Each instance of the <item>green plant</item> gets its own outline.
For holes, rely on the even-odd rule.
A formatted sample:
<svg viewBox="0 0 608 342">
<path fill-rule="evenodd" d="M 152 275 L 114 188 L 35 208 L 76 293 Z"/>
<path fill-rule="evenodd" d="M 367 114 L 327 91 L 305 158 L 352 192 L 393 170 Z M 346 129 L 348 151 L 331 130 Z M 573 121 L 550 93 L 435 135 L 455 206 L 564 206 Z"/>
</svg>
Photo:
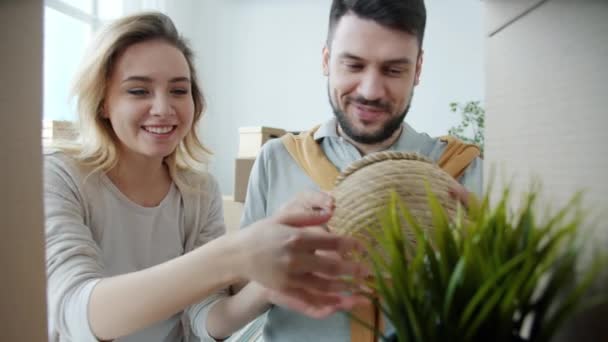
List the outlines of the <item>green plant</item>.
<svg viewBox="0 0 608 342">
<path fill-rule="evenodd" d="M 453 102 L 449 104 L 451 111 L 455 113 L 460 112 L 462 119 L 461 123 L 457 126 L 450 128 L 448 134 L 452 135 L 464 141 L 478 145 L 483 153 L 484 145 L 485 111 L 483 107 L 481 106 L 480 101 L 470 101 L 464 104 L 460 104 L 457 102 Z"/>
<path fill-rule="evenodd" d="M 584 296 L 607 260 L 596 257 L 590 268 L 577 277 L 576 269 L 583 242 L 578 231 L 584 216 L 580 208 L 580 196 L 575 196 L 566 206 L 543 223 L 538 223 L 536 210 L 537 192 L 529 193 L 520 212 L 508 214 L 509 191 L 505 191 L 496 208 L 490 208 L 488 195 L 481 202 L 473 201 L 465 213 L 462 209 L 454 220 L 449 218 L 435 196 L 429 192 L 428 199 L 433 218 L 433 232 L 424 232 L 395 193 L 378 218 L 383 230 L 375 236 L 382 249 L 369 250 L 376 279 L 367 284 L 377 295 L 370 297 L 395 327 L 396 335 L 392 338 L 381 336 L 384 341 L 425 341 L 549 341 L 566 318 L 589 305 L 604 301 L 605 297 L 590 299 Z M 402 227 L 406 223 L 415 233 L 417 241 L 415 245 L 405 239 Z M 525 320 L 530 322 L 527 331 L 523 333 Z"/>
</svg>

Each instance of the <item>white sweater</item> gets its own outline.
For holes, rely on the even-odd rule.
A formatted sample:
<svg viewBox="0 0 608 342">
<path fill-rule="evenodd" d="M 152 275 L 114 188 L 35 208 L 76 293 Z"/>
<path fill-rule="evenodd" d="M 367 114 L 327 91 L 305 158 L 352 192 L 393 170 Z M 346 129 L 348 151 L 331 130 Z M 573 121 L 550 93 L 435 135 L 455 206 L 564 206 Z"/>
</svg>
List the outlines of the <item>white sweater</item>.
<svg viewBox="0 0 608 342">
<path fill-rule="evenodd" d="M 216 181 L 208 174 L 188 174 L 189 183 L 201 191 L 181 191 L 174 185 L 159 205 L 152 208 L 141 207 L 125 197 L 104 173 L 92 174 L 62 153 L 57 152 L 45 155 L 44 182 L 44 191 L 49 330 L 50 341 L 73 341 L 78 342 L 97 341 L 90 329 L 87 316 L 89 299 L 94 286 L 102 278 L 141 270 L 177 257 L 225 233 L 221 195 Z M 116 341 L 141 342 L 155 341 L 172 342 L 182 341 L 189 331 L 182 326 L 181 313 Z M 190 324 L 195 335 L 205 340 L 209 339 L 204 324 L 208 311 L 205 303 L 216 298 L 213 296 L 187 309 L 184 321 Z"/>
</svg>

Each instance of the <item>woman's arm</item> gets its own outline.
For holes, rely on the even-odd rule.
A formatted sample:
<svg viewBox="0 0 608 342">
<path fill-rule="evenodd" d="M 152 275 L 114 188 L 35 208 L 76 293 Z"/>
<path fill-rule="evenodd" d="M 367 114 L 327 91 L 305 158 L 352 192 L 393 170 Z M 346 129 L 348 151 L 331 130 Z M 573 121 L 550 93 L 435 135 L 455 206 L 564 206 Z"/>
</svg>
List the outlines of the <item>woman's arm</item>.
<svg viewBox="0 0 608 342">
<path fill-rule="evenodd" d="M 206 323 L 207 333 L 215 339 L 225 339 L 268 310 L 271 305 L 266 295 L 266 289 L 257 283 L 250 282 L 236 294 L 232 296 L 220 299 L 211 308 Z"/>
<path fill-rule="evenodd" d="M 338 280 L 339 275 L 348 274 L 357 277 L 364 276 L 365 270 L 360 265 L 343 260 L 338 256 L 360 247 L 352 241 L 337 242 L 336 237 L 318 226 L 328 221 L 333 212 L 333 200 L 329 195 L 321 193 L 308 193 L 301 196 L 281 209 L 278 213 L 265 222 L 270 226 L 274 223 L 288 224 L 279 230 L 294 233 L 291 239 L 285 239 L 290 254 L 286 256 L 285 251 L 273 251 L 262 243 L 271 236 L 265 236 L 260 229 L 256 231 L 252 229 L 256 224 L 239 232 L 253 235 L 247 240 L 253 243 L 248 249 L 257 257 L 248 260 L 247 269 L 253 272 L 249 278 L 263 277 L 267 264 L 275 260 L 274 272 L 281 276 L 283 272 L 289 276 L 281 280 L 275 280 L 273 284 L 284 284 L 277 287 L 269 288 L 252 281 L 233 296 L 220 299 L 208 304 L 210 308 L 206 323 L 207 333 L 215 339 L 224 339 L 257 317 L 268 309 L 271 303 L 284 306 L 308 316 L 315 318 L 325 317 L 341 309 L 347 309 L 359 302 L 360 298 L 346 296 L 341 293 L 349 289 L 348 284 Z M 328 239 L 326 243 L 318 243 L 324 239 Z M 319 253 L 328 250 L 334 253 Z"/>
<path fill-rule="evenodd" d="M 186 307 L 239 279 L 240 270 L 236 267 L 243 259 L 235 240 L 227 238 L 219 238 L 185 255 L 159 265 L 140 271 L 114 277 L 102 279 L 92 291 L 89 308 L 89 317 L 91 328 L 95 336 L 103 340 L 110 340 L 133 332 L 178 313 Z"/>
<path fill-rule="evenodd" d="M 208 243 L 205 247 L 159 265 L 140 271 L 112 277 L 104 277 L 104 268 L 101 250 L 93 237 L 95 233 L 85 223 L 88 208 L 81 188 L 77 186 L 82 180 L 78 171 L 66 158 L 48 157 L 45 161 L 44 188 L 47 269 L 50 329 L 53 335 L 58 334 L 68 339 L 79 341 L 111 340 L 131 333 L 171 316 L 215 291 L 243 278 L 239 276 L 244 272 L 234 265 L 242 264 L 244 249 L 240 240 L 221 238 Z"/>
<path fill-rule="evenodd" d="M 255 223 L 250 228 L 231 235 L 220 237 L 189 253 L 167 262 L 144 270 L 112 277 L 104 278 L 101 252 L 94 240 L 92 231 L 84 223 L 86 206 L 68 170 L 57 163 L 50 162 L 45 169 L 45 218 L 49 304 L 51 329 L 74 340 L 81 341 L 110 340 L 129 334 L 166 318 L 201 300 L 212 293 L 233 283 L 245 280 L 254 280 L 266 287 L 287 293 L 293 290 L 295 284 L 301 283 L 303 274 L 316 270 L 322 273 L 353 274 L 356 266 L 346 263 L 328 263 L 311 256 L 309 251 L 316 249 L 341 250 L 355 246 L 352 240 L 322 232 L 293 228 L 298 223 L 311 224 L 318 215 L 306 210 L 292 210 L 293 214 L 280 220 L 285 224 L 269 219 Z M 311 287 L 316 288 L 320 284 L 312 278 Z M 321 281 L 322 286 L 329 281 Z"/>
<path fill-rule="evenodd" d="M 254 318 L 266 308 L 269 301 L 290 305 L 295 309 L 313 316 L 322 311 L 324 315 L 350 305 L 350 297 L 344 297 L 338 294 L 347 289 L 348 285 L 337 279 L 341 275 L 363 276 L 363 269 L 359 264 L 315 253 L 318 249 L 343 253 L 358 248 L 357 242 L 331 234 L 316 225 L 326 222 L 331 217 L 333 202 L 326 208 L 322 202 L 329 200 L 325 194 L 304 194 L 272 218 L 257 222 L 247 229 L 214 240 L 179 258 L 145 270 L 102 280 L 94 289 L 91 297 L 90 316 L 93 329 L 97 336 L 104 339 L 116 338 L 167 317 L 231 284 L 244 279 L 249 279 L 261 283 L 251 283 L 236 296 L 226 300 L 208 317 L 208 327 L 215 322 L 219 329 L 208 328 L 210 335 L 217 338 L 227 336 Z"/>
</svg>

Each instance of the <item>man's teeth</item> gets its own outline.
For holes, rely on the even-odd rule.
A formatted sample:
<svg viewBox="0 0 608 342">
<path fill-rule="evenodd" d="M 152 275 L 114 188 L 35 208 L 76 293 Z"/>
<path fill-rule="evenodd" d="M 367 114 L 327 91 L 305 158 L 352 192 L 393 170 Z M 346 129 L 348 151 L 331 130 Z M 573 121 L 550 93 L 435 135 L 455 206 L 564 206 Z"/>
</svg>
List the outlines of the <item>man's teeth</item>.
<svg viewBox="0 0 608 342">
<path fill-rule="evenodd" d="M 159 127 L 158 126 L 154 127 L 148 127 L 144 126 L 144 129 L 149 132 L 157 134 L 164 134 L 168 133 L 172 131 L 174 127 L 173 126 L 169 126 Z"/>
</svg>

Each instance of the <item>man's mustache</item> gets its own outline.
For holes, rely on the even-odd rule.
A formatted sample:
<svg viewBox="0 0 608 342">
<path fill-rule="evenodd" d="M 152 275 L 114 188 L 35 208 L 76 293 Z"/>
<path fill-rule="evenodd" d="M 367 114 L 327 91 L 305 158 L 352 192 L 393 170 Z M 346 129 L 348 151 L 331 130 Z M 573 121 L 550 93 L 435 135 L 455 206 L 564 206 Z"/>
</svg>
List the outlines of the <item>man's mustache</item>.
<svg viewBox="0 0 608 342">
<path fill-rule="evenodd" d="M 368 100 L 361 96 L 356 96 L 358 97 L 348 97 L 347 99 L 347 103 L 353 103 L 365 106 L 374 108 L 375 109 L 384 111 L 389 112 L 391 111 L 391 105 L 388 103 L 381 100 Z"/>
</svg>

